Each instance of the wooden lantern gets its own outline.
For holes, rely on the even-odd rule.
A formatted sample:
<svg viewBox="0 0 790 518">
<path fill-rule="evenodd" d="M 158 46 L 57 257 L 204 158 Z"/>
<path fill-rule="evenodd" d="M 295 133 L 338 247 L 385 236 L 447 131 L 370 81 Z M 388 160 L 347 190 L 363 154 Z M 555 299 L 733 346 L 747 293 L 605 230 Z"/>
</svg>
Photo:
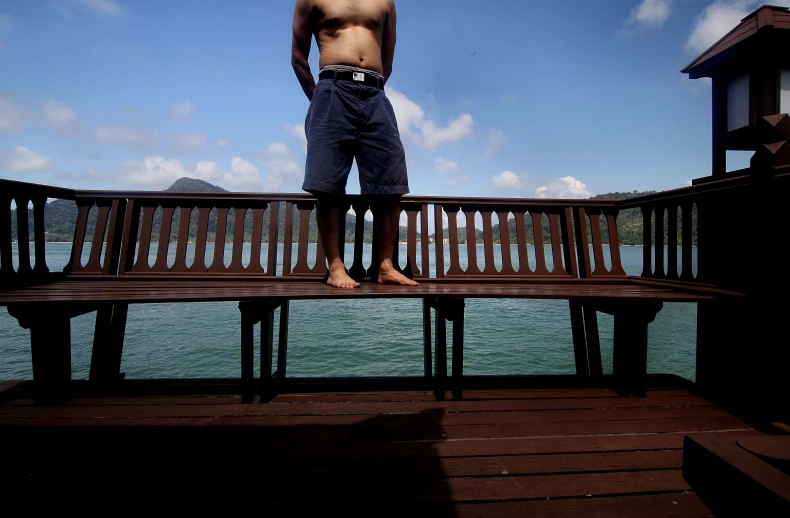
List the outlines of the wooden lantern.
<svg viewBox="0 0 790 518">
<path fill-rule="evenodd" d="M 762 6 L 747 16 L 732 30 L 683 69 L 693 79 L 708 77 L 712 79 L 712 177 L 723 177 L 726 173 L 726 150 L 754 151 L 750 168 L 771 168 L 790 164 L 790 101 L 790 10 L 784 7 Z"/>
</svg>

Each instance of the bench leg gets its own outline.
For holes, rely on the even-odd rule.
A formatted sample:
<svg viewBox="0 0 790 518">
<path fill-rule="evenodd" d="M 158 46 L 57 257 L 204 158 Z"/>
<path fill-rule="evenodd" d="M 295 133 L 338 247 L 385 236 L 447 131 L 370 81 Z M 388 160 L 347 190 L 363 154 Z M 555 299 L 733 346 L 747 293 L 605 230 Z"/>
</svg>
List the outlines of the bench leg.
<svg viewBox="0 0 790 518">
<path fill-rule="evenodd" d="M 273 339 L 274 305 L 267 305 L 261 310 L 260 331 L 261 348 L 260 357 L 260 396 L 261 402 L 267 402 L 273 398 L 276 394 L 275 381 L 273 377 Z"/>
<path fill-rule="evenodd" d="M 639 397 L 646 397 L 647 354 L 648 324 L 654 320 L 657 313 L 662 307 L 662 303 L 623 303 L 618 306 L 614 313 L 614 339 L 613 366 L 614 388 L 621 396 L 635 395 Z"/>
<path fill-rule="evenodd" d="M 68 401 L 71 397 L 71 361 L 70 316 L 56 313 L 42 316 L 30 325 L 35 403 L 39 405 L 56 405 Z"/>
<path fill-rule="evenodd" d="M 431 311 L 432 307 L 430 299 L 423 299 L 423 329 L 424 351 L 424 372 L 426 378 L 432 378 L 432 355 L 431 332 Z"/>
<path fill-rule="evenodd" d="M 583 316 L 582 303 L 570 299 L 569 303 L 574 352 L 576 370 L 576 374 L 580 376 L 588 376 L 590 373 L 587 346 L 585 338 L 584 320 Z"/>
<path fill-rule="evenodd" d="M 89 378 L 90 383 L 101 389 L 105 390 L 113 386 L 121 377 L 121 365 L 126 323 L 128 312 L 128 304 L 116 304 L 97 309 L 94 339 Z"/>
<path fill-rule="evenodd" d="M 250 302 L 240 302 L 239 307 L 241 314 L 241 399 L 242 403 L 249 403 L 253 401 L 254 397 L 254 327 L 256 320 Z"/>
<path fill-rule="evenodd" d="M 452 357 L 452 392 L 454 400 L 460 400 L 463 396 L 463 390 L 462 383 L 463 379 L 464 347 L 464 308 L 465 304 L 463 299 L 451 301 L 450 317 L 453 322 L 453 335 L 452 342 L 453 346 Z"/>
<path fill-rule="evenodd" d="M 288 328 L 289 320 L 289 301 L 286 300 L 280 305 L 280 310 L 278 342 L 277 373 L 278 392 L 286 380 L 287 352 Z"/>
<path fill-rule="evenodd" d="M 281 304 L 277 302 L 265 301 L 261 302 L 243 301 L 238 304 L 241 314 L 241 390 L 242 402 L 248 403 L 254 399 L 254 327 L 259 321 L 261 326 L 260 383 L 260 402 L 267 402 L 277 393 L 276 380 L 272 377 L 273 361 L 273 334 L 274 310 Z M 287 308 L 285 314 L 285 324 L 287 327 Z M 288 338 L 281 337 L 281 344 Z M 283 352 L 282 360 L 284 364 L 285 357 Z M 281 329 L 283 323 L 281 312 Z M 278 355 L 278 364 L 281 359 Z M 283 304 L 287 307 L 287 303 Z"/>
<path fill-rule="evenodd" d="M 591 375 L 597 377 L 602 377 L 603 373 L 597 317 L 597 313 L 595 308 L 588 305 L 583 305 L 583 310 L 587 351 L 589 362 L 589 370 Z"/>
<path fill-rule="evenodd" d="M 437 400 L 445 400 L 445 391 L 447 379 L 447 360 L 446 337 L 446 310 L 442 301 L 438 301 L 436 308 L 435 337 L 436 337 L 435 349 L 435 373 L 434 392 Z"/>
</svg>

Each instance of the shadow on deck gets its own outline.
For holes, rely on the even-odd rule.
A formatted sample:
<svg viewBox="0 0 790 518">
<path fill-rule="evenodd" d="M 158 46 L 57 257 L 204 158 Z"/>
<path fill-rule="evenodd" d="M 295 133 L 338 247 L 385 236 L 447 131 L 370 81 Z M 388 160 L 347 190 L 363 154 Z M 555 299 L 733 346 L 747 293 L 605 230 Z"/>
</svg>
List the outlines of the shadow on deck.
<svg viewBox="0 0 790 518">
<path fill-rule="evenodd" d="M 34 407 L 31 400 L 15 398 L 0 408 L 0 448 L 3 483 L 13 497 L 7 503 L 25 505 L 31 495 L 66 489 L 75 503 L 110 497 L 116 506 L 151 509 L 165 501 L 177 508 L 205 509 L 215 505 L 257 509 L 268 515 L 298 515 L 339 511 L 346 515 L 430 514 L 441 516 L 568 516 L 710 516 L 710 512 L 690 489 L 681 475 L 683 435 L 715 432 L 723 437 L 761 433 L 702 398 L 682 389 L 651 390 L 646 398 L 621 398 L 608 389 L 564 389 L 472 390 L 460 401 L 436 401 L 432 392 L 417 391 L 280 394 L 269 405 L 239 404 L 239 396 L 214 396 L 79 398 L 62 407 Z"/>
</svg>

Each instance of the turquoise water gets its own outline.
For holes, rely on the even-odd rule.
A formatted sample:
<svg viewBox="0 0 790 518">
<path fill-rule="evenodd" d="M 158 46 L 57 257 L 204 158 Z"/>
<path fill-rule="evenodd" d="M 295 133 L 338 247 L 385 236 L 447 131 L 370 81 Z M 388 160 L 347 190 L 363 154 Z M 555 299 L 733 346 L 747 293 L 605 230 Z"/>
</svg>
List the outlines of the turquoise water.
<svg viewBox="0 0 790 518">
<path fill-rule="evenodd" d="M 392 300 L 291 301 L 289 335 L 288 376 L 393 376 L 422 374 L 422 301 L 396 298 Z M 186 304 L 139 304 L 130 306 L 122 365 L 127 378 L 159 378 L 240 377 L 240 315 L 236 303 L 190 303 Z M 573 374 L 575 370 L 567 300 L 466 300 L 465 374 Z M 649 327 L 648 372 L 675 373 L 693 380 L 695 367 L 696 303 L 668 303 Z M 0 308 L 0 379 L 32 379 L 28 330 L 22 329 L 4 308 Z M 94 313 L 72 319 L 72 368 L 74 379 L 88 378 L 94 323 Z M 611 372 L 613 317 L 598 314 L 604 371 Z M 51 271 L 61 270 L 68 260 L 71 243 L 47 243 L 47 260 Z M 622 264 L 628 274 L 639 275 L 642 269 L 642 247 L 621 247 Z M 484 267 L 483 246 L 478 246 L 478 266 Z M 364 264 L 370 265 L 370 249 L 366 249 Z M 309 253 L 309 263 L 314 264 L 314 244 Z M 534 266 L 534 247 L 530 247 L 530 264 Z M 211 264 L 212 249 L 208 249 L 206 264 Z M 226 265 L 230 258 L 230 247 L 226 247 Z M 546 249 L 547 263 L 551 269 L 550 252 Z M 406 255 L 403 245 L 400 252 L 401 262 Z M 517 267 L 515 246 L 511 254 Z M 461 246 L 461 255 L 466 256 L 466 246 Z M 150 263 L 156 252 L 152 244 Z M 348 247 L 346 258 L 354 256 Z M 498 252 L 494 261 L 501 266 Z M 250 260 L 246 249 L 245 264 Z"/>
</svg>

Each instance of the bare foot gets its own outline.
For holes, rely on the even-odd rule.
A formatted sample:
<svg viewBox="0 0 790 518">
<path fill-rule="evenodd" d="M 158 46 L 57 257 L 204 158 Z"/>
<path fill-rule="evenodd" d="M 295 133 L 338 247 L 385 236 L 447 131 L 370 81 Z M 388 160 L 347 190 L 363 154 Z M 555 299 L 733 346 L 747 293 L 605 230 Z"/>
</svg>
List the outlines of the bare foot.
<svg viewBox="0 0 790 518">
<path fill-rule="evenodd" d="M 346 272 L 344 268 L 337 269 L 331 269 L 327 280 L 327 284 L 333 287 L 347 289 L 360 287 L 360 283 L 352 279 Z"/>
<path fill-rule="evenodd" d="M 406 286 L 418 286 L 419 283 L 406 277 L 393 268 L 385 270 L 383 269 L 379 272 L 378 279 L 378 283 L 385 284 L 396 284 Z"/>
</svg>

